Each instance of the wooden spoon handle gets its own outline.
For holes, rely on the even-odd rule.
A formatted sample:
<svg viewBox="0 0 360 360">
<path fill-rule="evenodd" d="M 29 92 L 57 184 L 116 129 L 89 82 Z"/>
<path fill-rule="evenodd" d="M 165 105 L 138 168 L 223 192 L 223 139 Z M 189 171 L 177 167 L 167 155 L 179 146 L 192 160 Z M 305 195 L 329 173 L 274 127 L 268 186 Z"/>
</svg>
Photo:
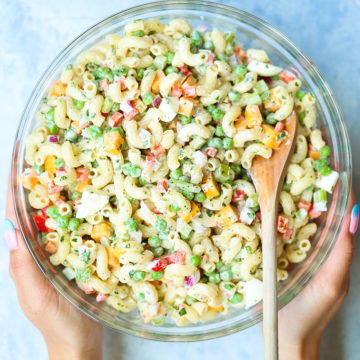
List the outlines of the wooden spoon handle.
<svg viewBox="0 0 360 360">
<path fill-rule="evenodd" d="M 276 220 L 276 205 L 274 204 L 271 208 L 262 210 L 262 235 L 263 241 L 262 245 L 263 249 L 263 311 L 264 359 L 267 360 L 278 360 L 278 325 L 277 286 L 277 272 L 276 253 L 277 243 Z"/>
</svg>

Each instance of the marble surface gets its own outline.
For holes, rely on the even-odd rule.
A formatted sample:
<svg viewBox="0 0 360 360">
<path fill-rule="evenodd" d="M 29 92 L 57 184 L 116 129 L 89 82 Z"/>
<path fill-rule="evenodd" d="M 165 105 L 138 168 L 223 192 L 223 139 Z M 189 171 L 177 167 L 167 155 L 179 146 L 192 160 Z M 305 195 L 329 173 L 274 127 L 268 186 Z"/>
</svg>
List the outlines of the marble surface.
<svg viewBox="0 0 360 360">
<path fill-rule="evenodd" d="M 0 0 L 1 23 L 0 28 L 0 96 L 1 100 L 0 113 L 0 159 L 3 166 L 0 177 L 0 203 L 5 205 L 7 177 L 13 140 L 22 110 L 38 78 L 52 59 L 72 39 L 92 24 L 120 10 L 144 2 L 138 0 L 128 1 L 64 0 L 60 1 L 50 0 Z M 229 0 L 219 1 L 245 10 L 265 20 L 279 29 L 298 45 L 317 65 L 333 89 L 342 111 L 349 130 L 354 158 L 354 189 L 360 194 L 360 183 L 357 179 L 360 169 L 360 150 L 358 117 L 360 113 L 360 61 L 360 43 L 358 35 L 360 28 L 360 0 L 317 0 L 290 1 L 284 0 L 258 2 Z M 223 359 L 262 359 L 261 339 L 259 326 L 255 326 L 243 332 L 211 341 L 181 344 L 160 343 L 123 335 L 107 330 L 104 345 L 106 359 L 138 360 L 167 359 L 170 353 L 172 360 L 202 358 L 208 360 Z M 8 275 L 8 250 L 2 240 L 0 246 L 0 359 L 5 360 L 46 359 L 46 349 L 40 333 L 27 321 L 17 302 L 15 289 Z M 360 327 L 360 249 L 358 236 L 350 293 L 341 309 L 326 331 L 322 345 L 322 358 L 330 360 L 346 359 L 351 360 L 360 359 L 360 343 L 358 339 Z M 1 219 L 4 215 L 3 205 L 0 210 Z"/>
</svg>

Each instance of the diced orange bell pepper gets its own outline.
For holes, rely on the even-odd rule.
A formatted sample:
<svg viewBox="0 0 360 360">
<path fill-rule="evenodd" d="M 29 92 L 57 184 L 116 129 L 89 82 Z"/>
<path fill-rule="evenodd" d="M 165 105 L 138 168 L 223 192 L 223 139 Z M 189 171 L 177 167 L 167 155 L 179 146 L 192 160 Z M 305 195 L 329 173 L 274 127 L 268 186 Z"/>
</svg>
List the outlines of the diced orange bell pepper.
<svg viewBox="0 0 360 360">
<path fill-rule="evenodd" d="M 160 69 L 156 71 L 156 75 L 152 84 L 152 91 L 157 94 L 160 92 L 160 84 L 165 77 L 165 76 L 164 72 Z"/>
<path fill-rule="evenodd" d="M 280 107 L 281 107 L 282 103 L 281 99 L 274 94 L 274 89 L 271 89 L 270 92 L 270 97 L 266 103 L 265 104 L 265 108 L 270 111 L 273 112 L 277 111 Z"/>
<path fill-rule="evenodd" d="M 247 120 L 243 117 L 245 116 L 240 115 L 234 122 L 234 126 L 237 132 L 238 131 L 243 130 L 247 128 Z"/>
<path fill-rule="evenodd" d="M 217 305 L 219 306 L 213 307 L 208 305 L 208 309 L 211 310 L 220 312 L 224 310 L 224 308 L 222 304 Z"/>
<path fill-rule="evenodd" d="M 71 123 L 71 127 L 75 129 L 77 132 L 77 134 L 80 134 L 81 133 L 83 129 L 85 129 L 86 126 L 81 126 L 78 121 L 72 121 Z"/>
<path fill-rule="evenodd" d="M 33 190 L 38 183 L 39 182 L 38 179 L 37 174 L 35 170 L 28 168 L 30 169 L 26 169 L 20 177 L 20 180 L 24 188 L 28 190 Z"/>
<path fill-rule="evenodd" d="M 234 223 L 238 221 L 238 215 L 234 209 L 231 205 L 228 205 L 223 208 L 217 212 L 215 213 L 215 217 L 219 226 L 223 227 L 225 226 L 229 226 Z"/>
<path fill-rule="evenodd" d="M 186 223 L 190 222 L 191 219 L 195 217 L 199 214 L 200 214 L 200 210 L 197 205 L 193 202 L 191 202 L 191 211 L 188 213 L 186 214 L 178 212 L 179 215 L 184 221 Z"/>
<path fill-rule="evenodd" d="M 322 154 L 311 145 L 313 144 L 309 144 L 308 149 L 308 156 L 314 159 L 315 160 L 316 160 L 320 159 L 321 155 Z"/>
<path fill-rule="evenodd" d="M 247 122 L 247 126 L 250 128 L 252 128 L 256 126 L 260 126 L 261 125 L 263 120 L 262 117 L 259 107 L 256 105 L 247 105 L 245 109 L 245 118 Z"/>
<path fill-rule="evenodd" d="M 91 233 L 91 236 L 95 241 L 100 242 L 101 239 L 104 238 L 108 238 L 110 235 L 110 227 L 108 224 L 104 223 L 99 223 L 94 226 Z"/>
<path fill-rule="evenodd" d="M 45 159 L 44 163 L 44 167 L 45 171 L 47 171 L 52 174 L 55 173 L 57 168 L 56 167 L 54 162 L 55 162 L 56 157 L 53 155 L 48 155 Z"/>
<path fill-rule="evenodd" d="M 265 124 L 263 126 L 262 124 L 263 133 L 262 140 L 265 146 L 269 148 L 274 149 L 278 147 L 280 145 L 279 144 L 276 139 L 276 136 L 277 134 L 272 126 Z"/>
<path fill-rule="evenodd" d="M 125 251 L 118 246 L 114 247 L 110 246 L 106 248 L 108 256 L 108 262 L 111 267 L 115 267 L 120 266 L 119 260 L 119 256 L 125 253 Z"/>
<path fill-rule="evenodd" d="M 133 99 L 133 104 L 134 108 L 138 110 L 141 113 L 145 111 L 146 111 L 147 107 L 143 102 L 141 99 L 135 99 L 134 101 Z"/>
<path fill-rule="evenodd" d="M 189 76 L 182 84 L 181 86 L 184 90 L 184 88 L 190 86 L 197 85 L 197 83 L 194 77 L 193 76 Z"/>
<path fill-rule="evenodd" d="M 67 84 L 65 84 L 60 81 L 59 81 L 55 83 L 51 91 L 50 95 L 52 96 L 56 96 L 56 97 L 60 96 L 64 96 L 66 94 L 66 90 Z"/>
<path fill-rule="evenodd" d="M 51 254 L 55 254 L 57 251 L 57 246 L 55 242 L 49 240 L 46 242 L 45 249 L 46 251 Z"/>
<path fill-rule="evenodd" d="M 219 196 L 220 194 L 218 187 L 216 183 L 213 179 L 211 175 L 204 177 L 204 181 L 201 185 L 201 187 L 203 191 L 208 199 Z"/>
<path fill-rule="evenodd" d="M 104 134 L 104 145 L 108 151 L 109 150 L 118 149 L 120 145 L 124 143 L 124 140 L 121 135 L 118 131 L 110 131 Z"/>
<path fill-rule="evenodd" d="M 192 116 L 193 109 L 194 105 L 194 103 L 193 99 L 185 97 L 181 97 L 180 100 L 179 104 L 179 108 L 178 113 L 189 117 Z"/>
<path fill-rule="evenodd" d="M 90 184 L 91 183 L 90 179 L 85 179 L 81 181 L 80 181 L 76 187 L 75 191 L 76 190 L 78 192 L 83 192 L 86 186 Z"/>
</svg>

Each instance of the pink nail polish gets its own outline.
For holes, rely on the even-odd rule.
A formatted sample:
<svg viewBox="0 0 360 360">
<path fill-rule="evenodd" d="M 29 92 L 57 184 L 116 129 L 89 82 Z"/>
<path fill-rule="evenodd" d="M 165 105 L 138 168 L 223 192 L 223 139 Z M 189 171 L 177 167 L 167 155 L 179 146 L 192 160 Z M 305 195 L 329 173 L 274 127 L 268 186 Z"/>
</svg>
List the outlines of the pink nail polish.
<svg viewBox="0 0 360 360">
<path fill-rule="evenodd" d="M 349 231 L 351 234 L 355 234 L 356 230 L 357 230 L 359 222 L 359 205 L 357 204 L 355 204 L 353 208 L 351 213 L 351 217 Z"/>
<path fill-rule="evenodd" d="M 16 250 L 18 247 L 18 241 L 14 226 L 12 222 L 8 219 L 5 219 L 3 224 L 4 228 L 4 233 L 5 239 L 10 250 Z"/>
</svg>

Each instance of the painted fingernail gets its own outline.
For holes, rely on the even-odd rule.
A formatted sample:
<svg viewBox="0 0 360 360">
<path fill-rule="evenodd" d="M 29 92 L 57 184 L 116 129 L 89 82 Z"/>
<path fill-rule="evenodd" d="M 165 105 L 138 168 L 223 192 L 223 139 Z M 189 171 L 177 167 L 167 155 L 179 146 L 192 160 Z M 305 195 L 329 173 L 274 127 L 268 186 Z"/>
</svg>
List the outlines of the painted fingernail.
<svg viewBox="0 0 360 360">
<path fill-rule="evenodd" d="M 356 231 L 358 227 L 359 221 L 359 205 L 357 204 L 355 204 L 353 208 L 352 208 L 350 224 L 349 231 L 351 234 L 355 234 Z"/>
<path fill-rule="evenodd" d="M 18 247 L 18 241 L 14 226 L 12 222 L 8 219 L 5 219 L 3 223 L 4 229 L 4 233 L 5 239 L 10 250 L 16 250 Z"/>
</svg>

